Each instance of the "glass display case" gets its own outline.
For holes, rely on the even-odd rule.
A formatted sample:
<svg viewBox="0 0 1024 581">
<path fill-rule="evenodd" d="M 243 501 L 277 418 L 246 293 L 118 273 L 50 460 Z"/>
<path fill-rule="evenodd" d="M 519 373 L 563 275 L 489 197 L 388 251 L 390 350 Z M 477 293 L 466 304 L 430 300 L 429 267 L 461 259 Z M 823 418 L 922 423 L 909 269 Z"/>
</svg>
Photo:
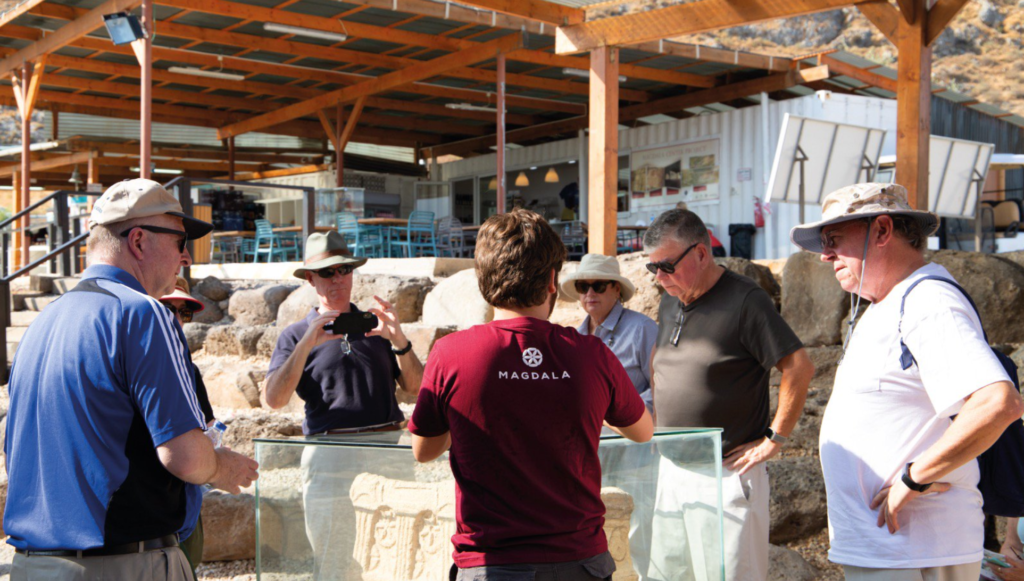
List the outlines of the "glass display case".
<svg viewBox="0 0 1024 581">
<path fill-rule="evenodd" d="M 452 562 L 451 538 L 456 528 L 455 486 L 446 454 L 432 462 L 417 464 L 412 455 L 410 433 L 403 431 L 320 437 L 253 440 L 261 474 L 257 484 L 257 578 L 266 581 L 316 580 L 359 581 L 446 581 Z M 718 429 L 660 431 L 651 442 L 639 445 L 615 435 L 602 436 L 599 449 L 603 473 L 601 496 L 606 508 L 604 530 L 617 568 L 612 581 L 719 581 L 723 580 L 721 473 L 721 435 Z M 523 496 L 529 498 L 531 483 L 523 481 Z"/>
<path fill-rule="evenodd" d="M 336 188 L 320 189 L 316 191 L 316 226 L 322 226 L 331 227 L 336 226 L 336 217 L 339 212 L 351 212 L 358 218 L 364 217 L 365 201 L 365 190 L 361 188 L 345 188 Z"/>
</svg>

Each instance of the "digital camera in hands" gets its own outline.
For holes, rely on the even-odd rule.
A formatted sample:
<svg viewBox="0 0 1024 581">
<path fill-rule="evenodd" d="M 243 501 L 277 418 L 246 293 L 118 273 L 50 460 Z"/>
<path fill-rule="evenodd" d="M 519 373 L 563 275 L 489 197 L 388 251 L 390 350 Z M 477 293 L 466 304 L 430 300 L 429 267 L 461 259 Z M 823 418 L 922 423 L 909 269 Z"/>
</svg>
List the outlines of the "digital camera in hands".
<svg viewBox="0 0 1024 581">
<path fill-rule="evenodd" d="M 340 314 L 332 323 L 325 326 L 324 329 L 330 331 L 336 335 L 361 334 L 365 334 L 377 327 L 378 318 L 374 314 L 367 312 L 350 312 Z"/>
</svg>

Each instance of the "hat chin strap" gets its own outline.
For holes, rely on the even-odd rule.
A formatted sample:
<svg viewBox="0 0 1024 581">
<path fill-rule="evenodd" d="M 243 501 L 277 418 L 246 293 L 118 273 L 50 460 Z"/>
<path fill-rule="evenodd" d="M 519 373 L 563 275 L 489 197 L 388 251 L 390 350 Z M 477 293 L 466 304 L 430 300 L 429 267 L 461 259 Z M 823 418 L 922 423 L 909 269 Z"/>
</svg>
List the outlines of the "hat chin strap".
<svg viewBox="0 0 1024 581">
<path fill-rule="evenodd" d="M 851 339 L 857 317 L 859 312 L 859 308 L 861 301 L 861 296 L 866 270 L 867 254 L 870 238 L 870 232 L 873 218 L 868 218 L 868 230 L 866 236 L 862 254 L 862 264 L 858 289 L 856 293 L 856 302 L 854 302 L 854 294 L 851 293 L 850 297 L 851 305 L 850 318 L 847 324 L 848 330 L 843 345 L 843 353 L 845 354 L 848 344 Z"/>
</svg>

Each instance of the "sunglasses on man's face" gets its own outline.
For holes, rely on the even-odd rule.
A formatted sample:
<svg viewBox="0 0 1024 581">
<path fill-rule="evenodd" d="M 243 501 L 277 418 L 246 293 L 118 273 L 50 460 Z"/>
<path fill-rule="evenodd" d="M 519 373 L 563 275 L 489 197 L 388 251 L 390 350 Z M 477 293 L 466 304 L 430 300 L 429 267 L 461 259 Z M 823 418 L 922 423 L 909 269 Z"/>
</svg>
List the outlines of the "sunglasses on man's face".
<svg viewBox="0 0 1024 581">
<path fill-rule="evenodd" d="M 675 271 L 675 266 L 685 258 L 689 254 L 691 250 L 698 246 L 699 242 L 693 244 L 686 249 L 679 258 L 674 261 L 670 262 L 666 260 L 655 262 L 647 263 L 646 267 L 652 274 L 657 275 L 659 270 L 667 274 L 673 274 Z"/>
<path fill-rule="evenodd" d="M 164 306 L 174 315 L 179 317 L 183 323 L 191 322 L 194 314 L 195 310 L 188 307 L 184 307 L 178 308 L 172 305 L 165 304 Z"/>
<path fill-rule="evenodd" d="M 171 229 L 148 225 L 139 225 L 125 230 L 119 234 L 121 237 L 127 237 L 133 229 L 137 228 L 151 232 L 156 233 L 176 235 L 181 237 L 178 241 L 178 252 L 184 254 L 187 241 L 187 232 L 178 230 Z"/>
<path fill-rule="evenodd" d="M 325 268 L 314 271 L 321 279 L 331 279 L 337 274 L 344 276 L 351 274 L 355 268 L 350 265 L 343 265 L 333 268 Z"/>
<path fill-rule="evenodd" d="M 592 282 L 576 281 L 574 284 L 575 290 L 581 295 L 585 295 L 592 287 L 596 294 L 603 294 L 612 282 L 610 281 L 598 281 Z"/>
</svg>

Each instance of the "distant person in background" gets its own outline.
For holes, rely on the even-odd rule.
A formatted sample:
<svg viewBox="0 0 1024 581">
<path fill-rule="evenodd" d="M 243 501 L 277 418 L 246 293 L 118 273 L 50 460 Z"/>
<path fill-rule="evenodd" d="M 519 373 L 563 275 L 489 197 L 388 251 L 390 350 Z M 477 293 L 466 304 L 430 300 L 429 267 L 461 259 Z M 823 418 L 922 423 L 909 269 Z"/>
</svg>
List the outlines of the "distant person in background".
<svg viewBox="0 0 1024 581">
<path fill-rule="evenodd" d="M 203 490 L 200 486 L 188 485 L 187 500 L 191 508 L 188 512 L 196 517 L 196 521 L 186 522 L 179 534 L 179 546 L 188 560 L 194 576 L 198 565 L 203 561 L 204 534 L 200 511 L 202 502 Z M 160 301 L 174 316 L 180 326 L 192 321 L 193 314 L 205 308 L 203 304 L 190 295 L 188 281 L 179 275 L 174 289 L 171 293 L 161 297 Z M 204 382 L 197 366 L 192 362 L 198 402 L 208 428 L 214 424 L 215 418 Z"/>
<path fill-rule="evenodd" d="M 573 182 L 562 188 L 559 194 L 559 198 L 563 201 L 564 205 L 560 217 L 561 221 L 572 221 L 578 219 L 579 197 L 579 187 L 577 182 Z"/>
<path fill-rule="evenodd" d="M 658 334 L 657 323 L 647 316 L 624 307 L 623 302 L 628 301 L 635 293 L 635 287 L 629 279 L 621 275 L 617 258 L 594 254 L 586 254 L 582 259 L 579 268 L 562 282 L 561 289 L 570 299 L 579 300 L 587 316 L 577 329 L 582 335 L 594 335 L 605 343 L 623 366 L 649 411 L 653 412 L 653 401 L 650 386 L 650 359 Z"/>
</svg>

